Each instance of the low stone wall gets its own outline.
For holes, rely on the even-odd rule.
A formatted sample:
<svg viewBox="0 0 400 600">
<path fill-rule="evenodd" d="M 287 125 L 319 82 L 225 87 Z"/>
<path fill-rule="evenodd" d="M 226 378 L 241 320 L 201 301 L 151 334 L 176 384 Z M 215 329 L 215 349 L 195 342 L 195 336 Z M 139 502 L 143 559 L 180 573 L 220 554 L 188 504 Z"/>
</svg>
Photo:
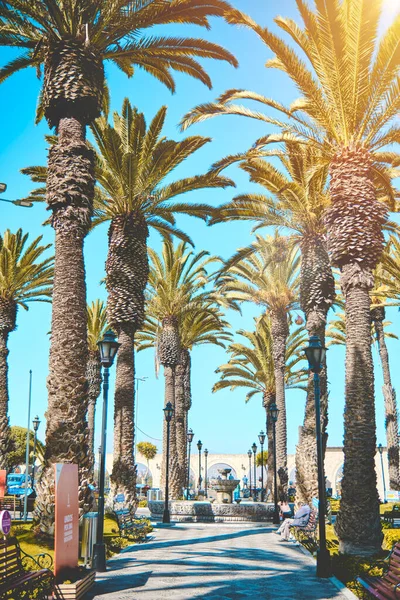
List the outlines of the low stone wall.
<svg viewBox="0 0 400 600">
<path fill-rule="evenodd" d="M 182 522 L 263 522 L 272 521 L 274 509 L 274 505 L 270 503 L 242 502 L 239 504 L 223 504 L 211 503 L 207 501 L 202 502 L 198 501 L 169 501 L 169 508 L 171 521 Z M 148 507 L 151 513 L 151 518 L 158 521 L 162 520 L 164 505 L 164 501 L 148 501 Z"/>
</svg>

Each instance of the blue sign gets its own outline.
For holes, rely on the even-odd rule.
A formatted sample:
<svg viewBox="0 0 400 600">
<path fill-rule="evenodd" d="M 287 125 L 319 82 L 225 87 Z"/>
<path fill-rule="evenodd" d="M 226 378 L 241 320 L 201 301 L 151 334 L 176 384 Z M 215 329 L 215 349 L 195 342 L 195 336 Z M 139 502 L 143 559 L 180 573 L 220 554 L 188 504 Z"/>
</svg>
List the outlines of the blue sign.
<svg viewBox="0 0 400 600">
<path fill-rule="evenodd" d="M 116 501 L 114 502 L 123 502 L 125 501 L 125 497 L 124 494 L 121 493 L 116 495 L 114 500 Z"/>
</svg>

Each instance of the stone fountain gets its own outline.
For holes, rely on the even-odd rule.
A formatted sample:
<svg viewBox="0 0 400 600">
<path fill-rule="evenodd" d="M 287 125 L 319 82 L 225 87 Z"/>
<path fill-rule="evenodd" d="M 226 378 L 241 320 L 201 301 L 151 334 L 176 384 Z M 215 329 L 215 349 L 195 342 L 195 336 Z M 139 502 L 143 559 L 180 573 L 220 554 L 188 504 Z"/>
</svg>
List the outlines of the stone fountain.
<svg viewBox="0 0 400 600">
<path fill-rule="evenodd" d="M 217 493 L 217 500 L 216 500 L 218 504 L 232 504 L 233 500 L 233 492 L 236 488 L 240 481 L 235 479 L 228 479 L 228 475 L 231 473 L 232 469 L 228 468 L 223 469 L 218 469 L 219 474 L 221 475 L 221 479 L 218 479 L 218 483 L 214 485 L 214 488 Z"/>
</svg>

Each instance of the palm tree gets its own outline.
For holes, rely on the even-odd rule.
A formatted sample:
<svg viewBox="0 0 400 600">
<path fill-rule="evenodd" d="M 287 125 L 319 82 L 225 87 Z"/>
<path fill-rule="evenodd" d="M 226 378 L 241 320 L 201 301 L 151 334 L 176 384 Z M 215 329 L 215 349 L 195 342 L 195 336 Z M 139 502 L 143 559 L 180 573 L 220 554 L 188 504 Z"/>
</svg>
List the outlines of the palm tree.
<svg viewBox="0 0 400 600">
<path fill-rule="evenodd" d="M 189 312 L 185 311 L 182 318 L 178 318 L 179 324 L 179 335 L 180 349 L 179 358 L 175 370 L 175 402 L 176 446 L 179 465 L 186 465 L 181 476 L 187 475 L 187 442 L 188 414 L 192 404 L 191 397 L 191 352 L 194 346 L 206 344 L 212 344 L 225 348 L 225 342 L 231 341 L 232 336 L 228 330 L 229 326 L 220 309 L 206 298 L 203 303 L 196 304 Z M 160 323 L 156 316 L 147 311 L 146 318 L 143 331 L 138 333 L 136 338 L 138 351 L 152 347 L 156 349 L 160 331 Z M 184 480 L 181 487 L 185 486 Z"/>
<path fill-rule="evenodd" d="M 239 329 L 238 333 L 246 339 L 246 344 L 239 342 L 233 343 L 228 347 L 228 351 L 231 355 L 229 362 L 219 367 L 215 372 L 221 374 L 220 380 L 213 387 L 213 392 L 228 388 L 232 390 L 240 388 L 246 388 L 250 389 L 245 398 L 247 403 L 255 394 L 262 394 L 262 404 L 266 412 L 266 428 L 268 443 L 268 478 L 266 484 L 266 489 L 273 490 L 273 446 L 272 423 L 269 417 L 269 408 L 276 400 L 276 391 L 273 355 L 273 341 L 271 331 L 271 318 L 266 315 L 256 321 L 256 329 L 253 333 Z M 307 371 L 303 369 L 295 369 L 302 358 L 300 352 L 305 342 L 305 329 L 301 327 L 289 334 L 286 345 L 285 368 L 285 389 L 291 389 L 295 388 L 306 389 L 302 384 L 307 381 Z"/>
<path fill-rule="evenodd" d="M 21 228 L 15 234 L 7 230 L 0 238 L 0 468 L 7 470 L 10 466 L 8 462 L 8 454 L 13 448 L 10 432 L 8 412 L 9 395 L 8 390 L 8 338 L 10 333 L 15 330 L 18 307 L 28 310 L 30 302 L 50 302 L 53 280 L 53 257 L 44 258 L 43 255 L 51 246 L 40 245 L 42 235 L 28 245 L 28 234 L 24 234 Z M 53 415 L 56 420 L 57 413 Z"/>
<path fill-rule="evenodd" d="M 165 403 L 171 402 L 174 408 L 174 415 L 171 425 L 170 454 L 171 496 L 178 497 L 182 494 L 185 478 L 185 464 L 179 461 L 177 446 L 177 428 L 176 424 L 177 414 L 181 416 L 181 406 L 176 407 L 176 372 L 181 356 L 180 325 L 188 314 L 193 316 L 200 308 L 216 302 L 216 293 L 206 291 L 205 287 L 209 281 L 210 277 L 207 272 L 207 266 L 217 260 L 208 256 L 206 250 L 196 254 L 189 250 L 186 242 L 181 242 L 175 248 L 171 240 L 165 239 L 163 243 L 161 255 L 149 249 L 151 263 L 149 281 L 149 287 L 146 293 L 147 300 L 146 311 L 157 323 L 157 337 L 156 344 L 157 360 L 164 366 L 165 390 Z M 164 426 L 164 435 L 163 456 L 166 456 L 166 431 Z M 165 475 L 165 463 L 161 472 Z"/>
<path fill-rule="evenodd" d="M 236 66 L 236 58 L 219 46 L 201 39 L 150 36 L 146 37 L 140 33 L 158 24 L 189 23 L 209 27 L 208 18 L 214 16 L 224 17 L 231 6 L 223 0 L 210 0 L 205 4 L 198 0 L 103 0 L 64 2 L 57 0 L 37 0 L 34 4 L 17 0 L 5 0 L 0 6 L 0 45 L 22 50 L 11 61 L 0 69 L 0 81 L 27 67 L 34 67 L 39 74 L 43 65 L 44 81 L 40 98 L 38 119 L 44 114 L 50 127 L 55 127 L 59 137 L 49 152 L 46 198 L 51 215 L 50 222 L 55 230 L 55 273 L 48 387 L 50 414 L 63 405 L 73 445 L 54 419 L 48 424 L 46 446 L 58 448 L 59 455 L 52 451 L 57 463 L 67 455 L 69 462 L 78 459 L 83 470 L 88 468 L 87 442 L 84 429 L 78 418 L 81 406 L 86 405 L 87 384 L 86 377 L 87 343 L 86 289 L 83 250 L 84 239 L 89 229 L 93 210 L 95 157 L 93 151 L 86 143 L 86 126 L 100 116 L 102 108 L 107 102 L 104 74 L 104 61 L 110 61 L 131 77 L 135 67 L 141 67 L 173 91 L 176 86 L 171 72 L 184 72 L 210 86 L 210 79 L 195 57 L 225 60 Z M 43 498 L 39 505 L 43 505 L 50 496 L 54 485 L 53 466 L 47 465 L 42 477 Z M 80 510 L 88 510 L 93 499 L 81 473 Z M 50 523 L 55 516 L 46 512 L 42 519 Z"/>
<path fill-rule="evenodd" d="M 112 127 L 105 118 L 98 119 L 92 127 L 97 147 L 97 169 L 98 193 L 95 200 L 95 212 L 94 225 L 109 221 L 109 248 L 106 266 L 106 284 L 108 292 L 107 312 L 109 325 L 117 332 L 120 345 L 117 361 L 114 420 L 114 459 L 112 479 L 115 491 L 124 493 L 127 504 L 131 503 L 135 495 L 134 436 L 133 422 L 134 400 L 134 336 L 143 323 L 144 315 L 144 292 L 149 274 L 147 240 L 149 229 L 153 228 L 163 236 L 175 235 L 190 242 L 188 237 L 175 226 L 175 214 L 180 213 L 205 218 L 212 208 L 206 205 L 173 201 L 177 196 L 199 189 L 221 187 L 232 184 L 231 180 L 212 173 L 177 180 L 167 183 L 163 182 L 174 169 L 210 140 L 199 136 L 188 137 L 179 143 L 161 136 L 166 116 L 166 106 L 160 109 L 148 127 L 143 114 L 138 112 L 125 98 L 121 113 L 114 113 Z"/>
<path fill-rule="evenodd" d="M 383 191 L 389 202 L 394 203 L 395 194 L 391 185 L 392 171 L 389 167 L 398 161 L 397 153 L 387 150 L 387 146 L 400 142 L 400 130 L 394 120 L 399 112 L 400 100 L 398 76 L 400 68 L 400 14 L 379 38 L 377 34 L 382 10 L 382 0 L 347 0 L 317 3 L 315 12 L 302 0 L 295 0 L 302 24 L 279 16 L 275 22 L 293 41 L 295 49 L 267 28 L 259 26 L 249 18 L 239 13 L 231 13 L 231 21 L 250 27 L 273 52 L 273 56 L 267 63 L 267 67 L 280 69 L 287 74 L 302 95 L 288 108 L 275 101 L 255 93 L 241 90 L 229 90 L 218 99 L 217 103 L 198 107 L 187 116 L 186 125 L 219 114 L 243 114 L 277 126 L 280 131 L 264 137 L 264 143 L 289 140 L 301 144 L 310 144 L 321 152 L 321 160 L 309 177 L 329 164 L 331 205 L 325 217 L 328 235 L 328 247 L 333 265 L 341 269 L 341 285 L 346 304 L 346 401 L 344 446 L 345 460 L 340 511 L 335 526 L 339 539 L 340 552 L 356 554 L 374 554 L 381 547 L 382 537 L 375 469 L 376 431 L 374 404 L 374 380 L 370 336 L 370 291 L 373 287 L 373 271 L 379 260 L 384 244 L 382 229 L 387 217 L 385 204 L 378 201 L 378 191 Z M 281 113 L 282 121 L 231 102 L 237 99 L 251 99 Z M 354 528 L 354 522 L 362 523 L 362 527 Z"/>
<path fill-rule="evenodd" d="M 296 249 L 293 249 L 285 238 L 276 233 L 274 237 L 270 236 L 263 238 L 256 235 L 256 241 L 247 248 L 240 249 L 235 256 L 228 261 L 219 279 L 220 292 L 228 299 L 240 302 L 249 301 L 262 305 L 267 311 L 271 318 L 272 350 L 274 365 L 276 397 L 276 402 L 280 411 L 277 426 L 277 459 L 278 471 L 282 488 L 286 488 L 288 479 L 287 468 L 287 442 L 286 419 L 285 390 L 285 366 L 286 344 L 289 333 L 289 312 L 297 305 L 298 287 L 298 271 L 299 261 Z"/>
<path fill-rule="evenodd" d="M 327 192 L 327 168 L 321 170 L 310 180 L 309 173 L 320 160 L 320 152 L 311 146 L 300 146 L 286 141 L 282 149 L 266 151 L 256 146 L 245 153 L 229 156 L 214 165 L 213 170 L 218 172 L 236 162 L 240 161 L 240 167 L 250 175 L 251 181 L 262 185 L 271 196 L 258 193 L 240 195 L 217 209 L 210 224 L 236 220 L 249 220 L 258 222 L 255 229 L 271 226 L 282 228 L 291 231 L 291 240 L 299 247 L 301 255 L 300 282 L 300 305 L 306 316 L 306 328 L 310 335 L 317 335 L 324 345 L 327 314 L 335 297 L 335 285 L 326 245 L 326 233 L 323 219 L 325 211 L 329 205 L 329 196 Z M 302 501 L 311 502 L 314 491 L 318 489 L 317 478 L 317 453 L 315 431 L 315 404 L 313 375 L 310 374 L 304 420 L 296 450 L 297 495 Z M 321 387 L 321 420 L 322 432 L 325 439 L 328 417 L 326 360 L 320 375 Z M 267 157 L 279 160 L 283 168 L 279 166 L 263 159 Z M 303 473 L 303 468 L 309 469 Z"/>
<path fill-rule="evenodd" d="M 106 308 L 104 302 L 100 300 L 96 300 L 87 306 L 88 351 L 87 371 L 88 389 L 88 404 L 87 415 L 89 438 L 90 468 L 93 475 L 94 469 L 94 440 L 95 418 L 96 403 L 100 394 L 102 381 L 100 355 L 98 347 L 98 343 L 103 337 L 108 328 L 106 314 Z"/>
</svg>

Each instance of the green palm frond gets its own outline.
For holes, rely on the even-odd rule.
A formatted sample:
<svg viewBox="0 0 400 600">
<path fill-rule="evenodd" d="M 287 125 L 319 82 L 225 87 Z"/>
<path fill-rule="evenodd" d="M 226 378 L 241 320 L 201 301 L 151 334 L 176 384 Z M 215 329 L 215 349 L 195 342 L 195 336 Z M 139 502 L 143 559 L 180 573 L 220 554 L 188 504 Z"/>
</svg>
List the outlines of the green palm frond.
<svg viewBox="0 0 400 600">
<path fill-rule="evenodd" d="M 98 299 L 87 305 L 88 333 L 88 347 L 91 352 L 96 352 L 98 349 L 97 343 L 102 339 L 107 329 L 108 329 L 105 303 Z"/>
</svg>

